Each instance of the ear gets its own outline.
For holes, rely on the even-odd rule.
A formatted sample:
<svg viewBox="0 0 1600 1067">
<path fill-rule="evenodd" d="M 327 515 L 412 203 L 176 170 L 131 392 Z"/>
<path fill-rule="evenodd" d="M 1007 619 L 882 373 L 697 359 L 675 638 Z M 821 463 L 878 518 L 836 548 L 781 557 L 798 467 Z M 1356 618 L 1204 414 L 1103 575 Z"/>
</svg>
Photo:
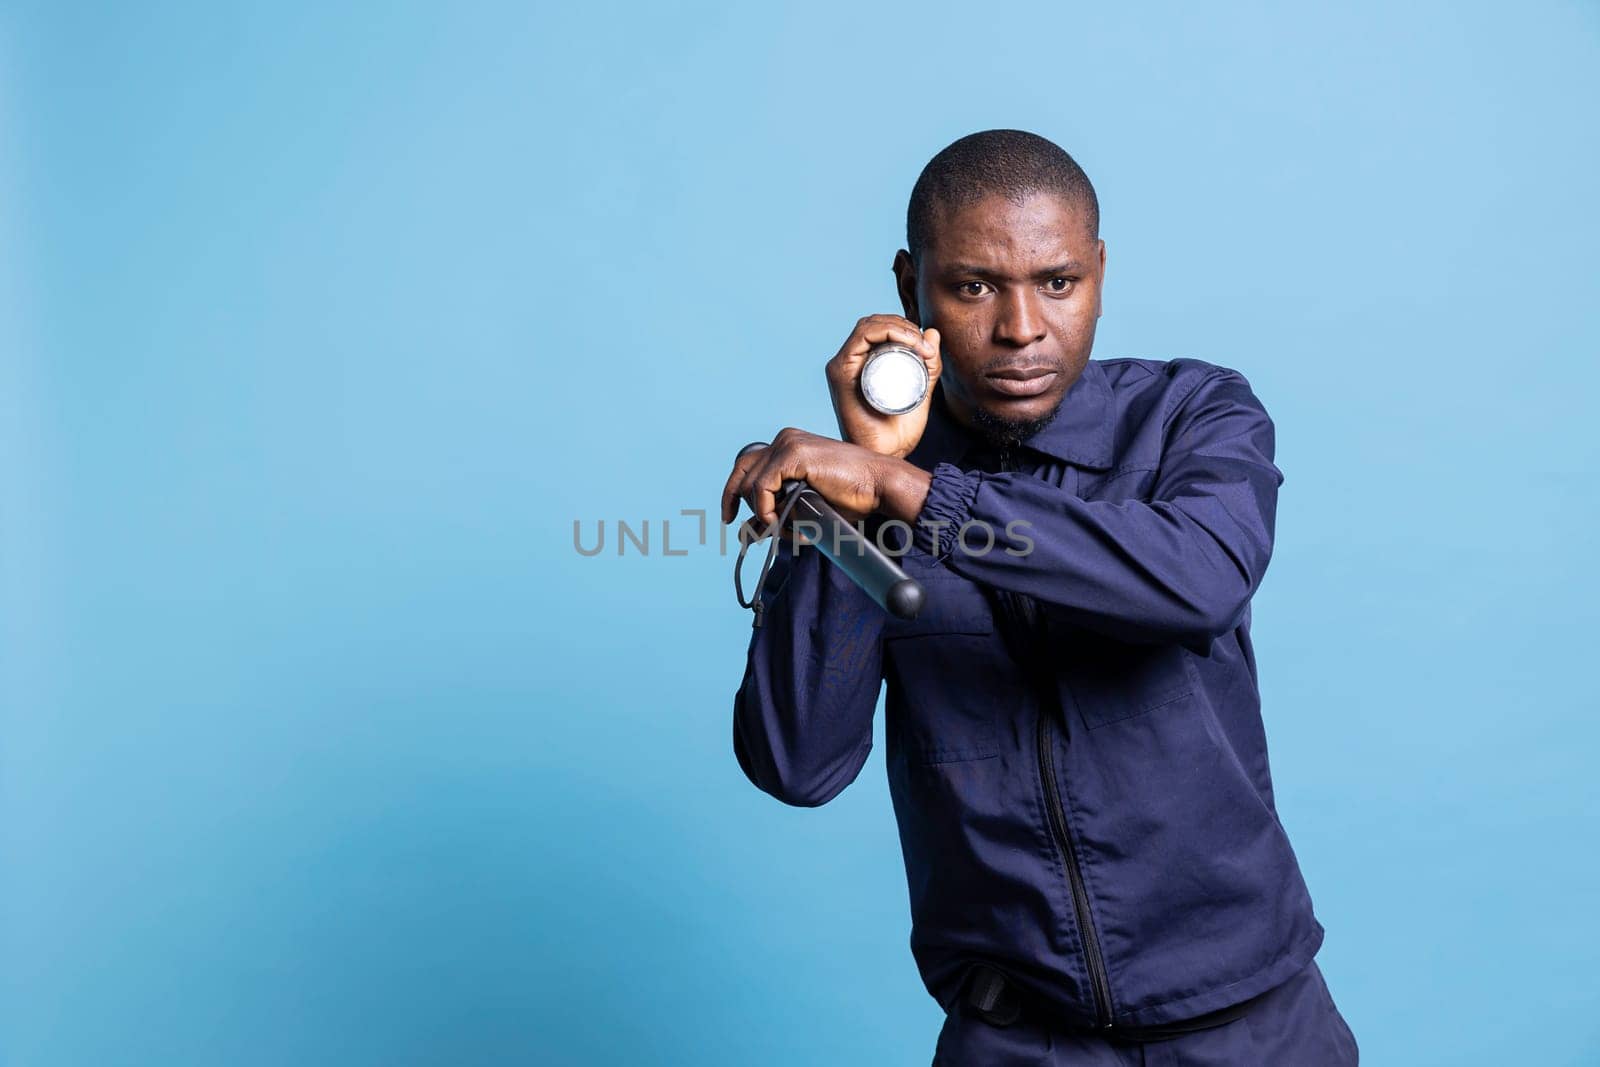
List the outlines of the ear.
<svg viewBox="0 0 1600 1067">
<path fill-rule="evenodd" d="M 1100 239 L 1098 243 L 1098 254 L 1100 279 L 1096 289 L 1096 319 L 1100 318 L 1102 313 L 1102 302 L 1105 276 L 1106 248 L 1104 240 Z"/>
<path fill-rule="evenodd" d="M 892 268 L 896 277 L 897 288 L 905 318 L 921 327 L 928 326 L 921 320 L 916 293 L 916 271 L 908 251 L 902 249 L 896 253 Z"/>
</svg>

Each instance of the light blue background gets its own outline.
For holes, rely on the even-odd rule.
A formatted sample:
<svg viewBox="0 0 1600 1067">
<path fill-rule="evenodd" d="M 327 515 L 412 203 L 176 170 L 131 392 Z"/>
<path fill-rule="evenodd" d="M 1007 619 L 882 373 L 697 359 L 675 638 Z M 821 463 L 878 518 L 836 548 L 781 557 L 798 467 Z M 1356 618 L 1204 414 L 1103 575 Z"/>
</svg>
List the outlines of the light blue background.
<svg viewBox="0 0 1600 1067">
<path fill-rule="evenodd" d="M 1329 935 L 1319 958 L 1371 1064 L 1591 1064 L 1600 1059 L 1595 640 L 1596 105 L 1600 103 L 1600 13 L 1593 4 L 1148 7 L 811 6 L 357 8 L 21 4 L 0 14 L 0 668 L 3 835 L 0 1049 L 7 1064 L 927 1064 L 941 1017 L 909 957 L 906 890 L 879 747 L 855 785 L 825 809 L 791 810 L 753 790 L 733 761 L 730 722 L 750 621 L 733 603 L 729 558 L 672 527 L 682 558 L 661 555 L 661 520 L 715 502 L 735 449 L 788 424 L 834 433 L 821 368 L 860 314 L 897 310 L 889 270 L 912 180 L 933 151 L 976 128 L 1027 127 L 1068 147 L 1098 183 L 1110 263 L 1098 356 L 1196 357 L 1242 369 L 1277 421 L 1282 487 L 1276 552 L 1253 616 L 1279 805 Z M 652 521 L 652 555 L 614 555 L 616 520 Z M 572 520 L 608 521 L 608 553 L 581 559 Z"/>
</svg>

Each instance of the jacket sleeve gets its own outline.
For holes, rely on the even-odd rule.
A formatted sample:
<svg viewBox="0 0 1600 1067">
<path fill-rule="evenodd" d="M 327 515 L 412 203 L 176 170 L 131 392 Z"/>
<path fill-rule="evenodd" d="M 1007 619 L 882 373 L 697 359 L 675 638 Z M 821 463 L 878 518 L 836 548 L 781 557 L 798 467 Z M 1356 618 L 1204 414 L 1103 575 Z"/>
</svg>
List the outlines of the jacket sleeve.
<svg viewBox="0 0 1600 1067">
<path fill-rule="evenodd" d="M 1242 374 L 1225 368 L 1201 381 L 1175 412 L 1150 501 L 1089 501 L 1025 473 L 966 472 L 951 464 L 939 463 L 913 532 L 921 548 L 972 580 L 1035 597 L 1075 624 L 1127 642 L 1178 642 L 1202 652 L 1241 621 L 1267 567 L 1272 550 L 1277 493 L 1284 477 L 1274 462 L 1274 425 Z M 975 533 L 967 537 L 975 552 L 964 552 L 956 542 L 961 524 L 974 520 L 990 524 L 997 539 L 993 551 L 978 552 L 985 539 Z M 1016 529 L 1029 540 L 1007 537 L 1007 523 L 1025 519 Z"/>
<path fill-rule="evenodd" d="M 883 610 L 815 548 L 782 542 L 762 590 L 764 623 L 753 629 L 744 677 L 734 700 L 733 742 L 738 764 L 754 785 L 789 805 L 815 807 L 833 799 L 856 778 L 872 747 L 872 722 L 883 677 L 881 653 Z"/>
</svg>

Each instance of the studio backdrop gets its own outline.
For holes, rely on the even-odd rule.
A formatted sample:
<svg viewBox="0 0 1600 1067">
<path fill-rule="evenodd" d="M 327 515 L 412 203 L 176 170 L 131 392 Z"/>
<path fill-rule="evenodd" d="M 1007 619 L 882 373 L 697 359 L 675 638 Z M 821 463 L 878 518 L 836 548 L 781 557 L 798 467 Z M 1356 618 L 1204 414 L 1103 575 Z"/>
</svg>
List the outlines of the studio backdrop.
<svg viewBox="0 0 1600 1067">
<path fill-rule="evenodd" d="M 1274 418 L 1282 482 L 1273 559 L 1252 608 L 1277 805 L 1328 936 L 1316 959 L 1371 1064 L 1600 1063 L 1593 656 L 1600 316 L 1594 261 L 1600 13 L 1592 3 L 976 7 L 972 5 L 102 5 L 19 2 L 0 15 L 0 1059 L 20 1067 L 132 1064 L 928 1064 L 944 1013 L 919 982 L 881 734 L 857 780 L 827 806 L 792 808 L 753 788 L 734 759 L 731 717 L 751 632 L 716 509 L 736 450 L 788 426 L 837 435 L 822 369 L 861 315 L 900 312 L 891 268 L 916 174 L 936 150 L 976 129 L 1029 129 L 1071 151 L 1098 189 L 1108 264 L 1095 358 L 1198 359 L 1239 370 Z"/>
</svg>

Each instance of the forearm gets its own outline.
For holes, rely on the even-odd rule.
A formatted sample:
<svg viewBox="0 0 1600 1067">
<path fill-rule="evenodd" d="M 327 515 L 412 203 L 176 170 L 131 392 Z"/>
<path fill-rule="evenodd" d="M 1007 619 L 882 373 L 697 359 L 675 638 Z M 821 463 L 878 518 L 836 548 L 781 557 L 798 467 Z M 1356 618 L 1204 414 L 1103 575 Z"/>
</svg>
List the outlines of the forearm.
<svg viewBox="0 0 1600 1067">
<path fill-rule="evenodd" d="M 1243 478 L 1215 484 L 1215 493 L 1151 502 L 1086 501 L 1048 483 L 1021 473 L 983 474 L 941 465 L 936 472 L 929 506 L 914 528 L 920 545 L 954 571 L 978 582 L 1020 593 L 1054 606 L 1075 624 L 1129 641 L 1180 641 L 1202 647 L 1237 625 L 1267 566 L 1271 550 L 1271 527 L 1238 521 L 1227 500 L 1254 498 L 1255 489 Z M 1260 515 L 1258 500 L 1244 512 Z M 960 528 L 969 522 L 975 527 L 963 538 Z M 986 552 L 990 530 L 996 541 Z"/>
<path fill-rule="evenodd" d="M 1229 371 L 1204 382 L 1175 419 L 1171 445 L 1161 458 L 1161 472 L 1144 499 L 1086 501 L 1068 490 L 1023 472 L 984 473 L 941 463 L 934 470 L 912 529 L 918 545 L 955 571 L 975 581 L 1034 597 L 1074 623 L 1129 642 L 1179 641 L 1201 650 L 1238 624 L 1263 577 L 1272 552 L 1277 491 L 1284 477 L 1275 465 L 1273 424 L 1241 375 Z"/>
</svg>

